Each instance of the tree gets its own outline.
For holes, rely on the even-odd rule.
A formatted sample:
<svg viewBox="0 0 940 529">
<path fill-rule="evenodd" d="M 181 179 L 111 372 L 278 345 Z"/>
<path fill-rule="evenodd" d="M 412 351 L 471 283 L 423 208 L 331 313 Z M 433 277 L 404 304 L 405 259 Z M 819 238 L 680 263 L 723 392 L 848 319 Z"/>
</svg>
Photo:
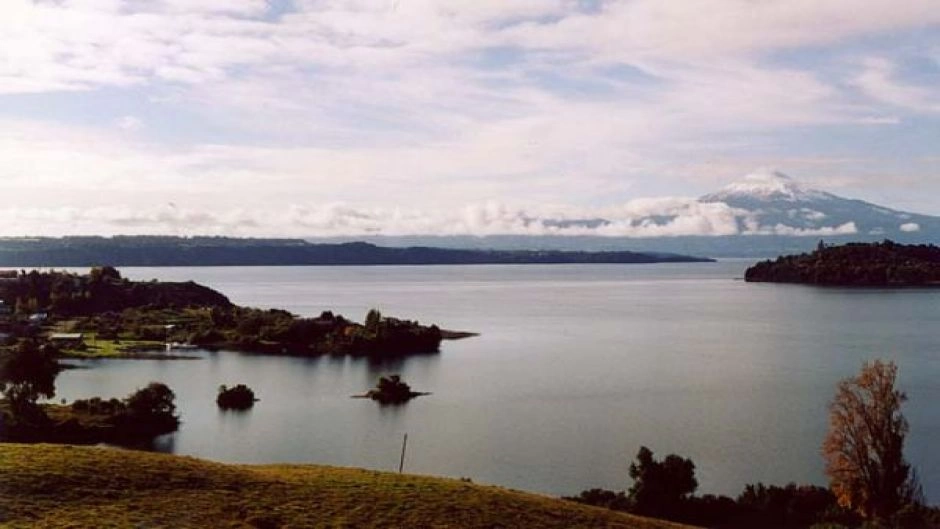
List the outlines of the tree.
<svg viewBox="0 0 940 529">
<path fill-rule="evenodd" d="M 32 340 L 23 340 L 14 347 L 0 353 L 0 389 L 8 402 L 14 417 L 27 422 L 34 422 L 44 416 L 37 403 L 38 398 L 52 398 L 55 394 L 55 386 L 54 382 L 59 370 L 59 366 L 56 360 L 57 352 L 52 346 L 46 345 L 41 346 Z"/>
<path fill-rule="evenodd" d="M 877 360 L 864 364 L 858 376 L 845 379 L 839 383 L 835 398 L 830 405 L 830 427 L 822 447 L 831 489 L 842 506 L 855 510 L 867 518 L 887 518 L 916 499 L 918 488 L 910 466 L 903 458 L 903 443 L 908 430 L 908 424 L 900 409 L 907 396 L 895 388 L 897 367 L 894 363 Z"/>
<path fill-rule="evenodd" d="M 160 421 L 176 421 L 175 408 L 175 394 L 169 387 L 164 384 L 152 381 L 147 387 L 138 390 L 126 399 L 125 403 L 130 414 L 137 419 Z"/>
<path fill-rule="evenodd" d="M 629 498 L 633 505 L 633 513 L 660 517 L 681 508 L 681 504 L 696 490 L 698 484 L 694 474 L 695 465 L 692 461 L 671 453 L 661 461 L 656 461 L 651 450 L 642 445 L 637 455 L 636 462 L 630 464 L 629 475 L 635 481 L 629 492 Z"/>
</svg>

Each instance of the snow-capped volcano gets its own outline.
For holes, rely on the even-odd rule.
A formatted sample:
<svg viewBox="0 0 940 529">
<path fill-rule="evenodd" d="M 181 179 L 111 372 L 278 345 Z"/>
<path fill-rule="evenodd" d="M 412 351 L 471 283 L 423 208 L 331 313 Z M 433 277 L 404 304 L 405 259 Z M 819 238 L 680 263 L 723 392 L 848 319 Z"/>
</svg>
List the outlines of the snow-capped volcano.
<svg viewBox="0 0 940 529">
<path fill-rule="evenodd" d="M 767 256 L 811 250 L 821 238 L 828 243 L 890 239 L 908 243 L 940 243 L 940 217 L 904 212 L 812 188 L 778 171 L 759 170 L 699 198 L 684 196 L 637 198 L 615 205 L 587 208 L 517 209 L 499 206 L 467 211 L 456 220 L 445 218 L 435 224 L 449 226 L 436 235 L 391 235 L 373 229 L 374 236 L 331 240 L 363 240 L 386 245 L 416 245 L 507 249 L 618 250 L 654 251 L 716 256 Z"/>
<path fill-rule="evenodd" d="M 940 218 L 900 211 L 853 199 L 846 198 L 807 186 L 779 171 L 763 169 L 749 174 L 717 191 L 696 199 L 674 197 L 635 200 L 596 217 L 568 218 L 563 221 L 536 217 L 529 219 L 533 226 L 550 227 L 549 233 L 585 234 L 645 238 L 685 236 L 773 236 L 814 238 L 851 237 L 859 239 L 884 238 L 909 239 L 914 236 L 932 237 L 940 233 Z"/>
<path fill-rule="evenodd" d="M 717 192 L 703 196 L 700 200 L 704 202 L 725 202 L 729 200 L 746 199 L 765 201 L 771 200 L 806 201 L 826 200 L 838 197 L 822 191 L 807 188 L 782 172 L 764 169 L 746 175 L 741 179 L 726 186 Z"/>
<path fill-rule="evenodd" d="M 807 187 L 781 172 L 768 170 L 760 170 L 726 186 L 717 192 L 703 196 L 698 200 L 703 203 L 722 203 L 734 209 L 739 216 L 742 234 L 755 233 L 786 235 L 852 235 L 886 237 L 928 230 L 935 231 L 940 230 L 940 218 L 899 211 L 858 200 L 845 198 L 823 191 Z"/>
</svg>

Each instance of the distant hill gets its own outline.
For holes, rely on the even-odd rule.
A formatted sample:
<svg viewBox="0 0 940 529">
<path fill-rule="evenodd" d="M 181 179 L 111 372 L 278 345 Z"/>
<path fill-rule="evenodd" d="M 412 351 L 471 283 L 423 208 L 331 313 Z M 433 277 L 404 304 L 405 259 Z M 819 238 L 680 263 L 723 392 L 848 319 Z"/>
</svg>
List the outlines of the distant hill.
<svg viewBox="0 0 940 529">
<path fill-rule="evenodd" d="M 800 283 L 822 285 L 864 286 L 940 286 L 940 248 L 930 245 L 903 245 L 890 241 L 879 243 L 857 243 L 838 246 L 822 246 L 812 253 L 786 256 L 758 263 L 746 270 L 745 279 L 750 282 L 767 282 Z"/>
<path fill-rule="evenodd" d="M 623 263 L 706 262 L 711 259 L 669 253 L 620 251 L 596 252 L 546 250 L 496 250 L 423 247 L 385 247 L 363 242 L 316 244 L 297 239 L 249 239 L 214 237 L 170 237 L 125 236 L 121 237 L 0 238 L 0 267 L 81 267 L 102 265 L 121 266 L 222 266 L 333 265 L 403 265 Z"/>
<path fill-rule="evenodd" d="M 100 527 L 105 520 L 108 527 L 240 528 L 319 527 L 349 527 L 482 528 L 505 527 L 550 528 L 678 529 L 686 526 L 621 513 L 543 496 L 453 480 L 356 469 L 305 465 L 228 465 L 163 454 L 91 447 L 0 444 L 0 525 L 12 527 Z"/>
</svg>

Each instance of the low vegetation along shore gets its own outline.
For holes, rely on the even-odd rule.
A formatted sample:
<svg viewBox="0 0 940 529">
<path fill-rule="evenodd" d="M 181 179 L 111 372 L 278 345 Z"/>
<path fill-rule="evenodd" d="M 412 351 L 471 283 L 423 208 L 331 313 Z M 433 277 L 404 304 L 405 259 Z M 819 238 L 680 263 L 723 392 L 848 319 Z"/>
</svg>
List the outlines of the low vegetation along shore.
<svg viewBox="0 0 940 529">
<path fill-rule="evenodd" d="M 69 528 L 80 527 L 117 528 L 162 527 L 187 528 L 223 527 L 236 528 L 327 527 L 350 528 L 406 527 L 415 528 L 509 528 L 522 527 L 543 528 L 680 529 L 685 526 L 582 505 L 553 498 L 454 480 L 344 468 L 280 465 L 258 466 L 224 465 L 184 457 L 101 448 L 41 445 L 0 444 L 0 526 L 15 528 Z"/>
</svg>

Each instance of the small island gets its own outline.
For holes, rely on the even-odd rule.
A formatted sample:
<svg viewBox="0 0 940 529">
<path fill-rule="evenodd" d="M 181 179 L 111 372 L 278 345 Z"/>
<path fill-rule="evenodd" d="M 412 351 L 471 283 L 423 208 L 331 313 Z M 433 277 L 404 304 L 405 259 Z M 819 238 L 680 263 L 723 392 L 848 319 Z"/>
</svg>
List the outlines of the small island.
<svg viewBox="0 0 940 529">
<path fill-rule="evenodd" d="M 886 240 L 879 243 L 853 243 L 837 246 L 827 246 L 821 241 L 816 251 L 799 255 L 781 256 L 776 259 L 760 262 L 748 268 L 745 274 L 745 281 L 752 282 L 794 283 L 829 286 L 901 287 L 908 286 L 940 286 L 940 247 L 932 245 L 905 245 Z"/>
<path fill-rule="evenodd" d="M 218 407 L 224 410 L 246 410 L 252 407 L 257 400 L 253 391 L 244 384 L 239 384 L 229 389 L 226 385 L 220 386 L 216 400 Z"/>
<path fill-rule="evenodd" d="M 376 387 L 361 395 L 356 395 L 352 398 L 368 398 L 383 404 L 402 404 L 416 397 L 431 394 L 424 392 L 416 392 L 412 391 L 409 385 L 401 380 L 400 376 L 396 374 L 387 377 L 383 376 L 379 378 Z"/>
</svg>

